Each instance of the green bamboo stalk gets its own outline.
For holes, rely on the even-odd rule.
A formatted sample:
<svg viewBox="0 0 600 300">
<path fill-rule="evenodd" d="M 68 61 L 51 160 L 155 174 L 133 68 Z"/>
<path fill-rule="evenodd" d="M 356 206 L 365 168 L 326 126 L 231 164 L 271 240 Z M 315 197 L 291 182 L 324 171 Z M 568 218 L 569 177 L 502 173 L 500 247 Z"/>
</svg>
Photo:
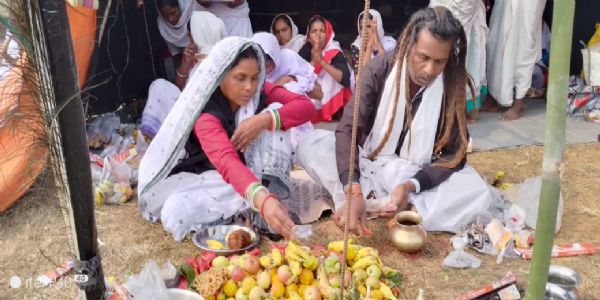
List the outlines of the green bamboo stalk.
<svg viewBox="0 0 600 300">
<path fill-rule="evenodd" d="M 543 299 L 548 275 L 555 230 L 556 219 L 561 187 L 561 173 L 563 169 L 563 162 L 565 147 L 565 127 L 566 121 L 565 100 L 567 96 L 574 14 L 575 0 L 554 0 L 550 58 L 549 84 L 548 88 L 546 126 L 542 175 L 542 182 L 533 254 L 528 283 L 525 299 L 536 300 Z"/>
</svg>

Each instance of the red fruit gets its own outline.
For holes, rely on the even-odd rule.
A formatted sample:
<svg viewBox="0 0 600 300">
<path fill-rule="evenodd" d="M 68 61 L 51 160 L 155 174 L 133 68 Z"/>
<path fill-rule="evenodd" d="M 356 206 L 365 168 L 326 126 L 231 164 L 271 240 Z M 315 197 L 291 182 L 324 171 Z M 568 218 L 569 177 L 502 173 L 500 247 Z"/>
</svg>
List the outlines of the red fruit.
<svg viewBox="0 0 600 300">
<path fill-rule="evenodd" d="M 242 268 L 235 266 L 237 267 L 234 267 L 231 274 L 231 278 L 235 281 L 241 281 L 246 275 L 246 270 L 245 272 Z"/>
</svg>

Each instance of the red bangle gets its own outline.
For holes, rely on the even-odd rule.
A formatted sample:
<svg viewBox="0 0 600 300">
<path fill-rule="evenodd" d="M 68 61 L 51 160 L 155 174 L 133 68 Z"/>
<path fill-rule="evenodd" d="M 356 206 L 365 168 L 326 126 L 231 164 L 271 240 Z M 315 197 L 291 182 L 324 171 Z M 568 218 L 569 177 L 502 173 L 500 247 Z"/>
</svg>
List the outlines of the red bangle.
<svg viewBox="0 0 600 300">
<path fill-rule="evenodd" d="M 260 215 L 264 220 L 264 215 L 263 211 L 268 199 L 273 199 L 278 201 L 279 200 L 276 196 L 276 195 L 271 193 L 264 199 L 260 209 Z"/>
</svg>

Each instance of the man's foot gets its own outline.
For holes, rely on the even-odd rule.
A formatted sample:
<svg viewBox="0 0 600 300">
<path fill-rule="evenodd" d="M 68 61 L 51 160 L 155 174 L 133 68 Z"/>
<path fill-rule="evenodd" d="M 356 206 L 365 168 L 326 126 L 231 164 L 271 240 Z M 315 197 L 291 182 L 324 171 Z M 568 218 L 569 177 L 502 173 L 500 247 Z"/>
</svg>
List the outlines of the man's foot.
<svg viewBox="0 0 600 300">
<path fill-rule="evenodd" d="M 485 101 L 484 101 L 482 105 L 479 109 L 480 112 L 499 112 L 500 110 L 496 100 L 489 94 L 488 94 Z"/>
<path fill-rule="evenodd" d="M 509 121 L 516 120 L 522 117 L 525 107 L 524 100 L 522 99 L 518 99 L 514 101 L 513 105 L 500 116 L 501 121 L 502 120 Z"/>
</svg>

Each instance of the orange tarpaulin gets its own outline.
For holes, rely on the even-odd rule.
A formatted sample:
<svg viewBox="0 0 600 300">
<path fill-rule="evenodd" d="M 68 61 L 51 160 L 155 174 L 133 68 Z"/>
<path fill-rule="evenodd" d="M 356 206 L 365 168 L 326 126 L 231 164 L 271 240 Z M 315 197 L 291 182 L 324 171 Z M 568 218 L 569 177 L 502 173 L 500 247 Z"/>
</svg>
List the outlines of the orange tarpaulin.
<svg viewBox="0 0 600 300">
<path fill-rule="evenodd" d="M 30 82 L 25 83 L 19 65 L 12 68 L 0 83 L 0 94 L 2 98 L 0 102 L 0 115 L 4 121 L 0 129 L 0 212 L 4 211 L 21 197 L 30 187 L 45 165 L 47 152 L 45 141 L 45 132 L 41 118 L 40 108 L 37 104 L 32 90 L 36 85 Z"/>
<path fill-rule="evenodd" d="M 70 26 L 71 36 L 77 69 L 79 83 L 79 87 L 82 88 L 87 76 L 92 54 L 94 47 L 96 35 L 96 10 L 87 7 L 79 6 L 73 6 L 66 2 L 68 18 Z"/>
</svg>

